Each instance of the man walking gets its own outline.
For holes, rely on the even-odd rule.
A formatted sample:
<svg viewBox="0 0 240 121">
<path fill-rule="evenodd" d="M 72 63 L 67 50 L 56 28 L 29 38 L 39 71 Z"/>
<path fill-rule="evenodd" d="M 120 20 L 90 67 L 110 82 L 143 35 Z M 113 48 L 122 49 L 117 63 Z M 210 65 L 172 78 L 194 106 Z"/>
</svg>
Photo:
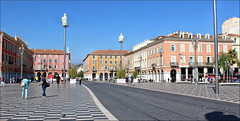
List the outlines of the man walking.
<svg viewBox="0 0 240 121">
<path fill-rule="evenodd" d="M 58 89 L 59 87 L 60 79 L 59 75 L 56 75 L 57 87 Z"/>
<path fill-rule="evenodd" d="M 133 76 L 132 74 L 130 78 L 131 78 L 131 85 L 134 86 L 133 81 L 134 81 Z"/>
<path fill-rule="evenodd" d="M 126 75 L 126 86 L 128 86 L 128 82 L 129 80 L 128 75 Z"/>
<path fill-rule="evenodd" d="M 80 76 L 79 79 L 79 85 L 81 85 L 82 78 Z"/>
<path fill-rule="evenodd" d="M 47 82 L 45 78 L 44 77 L 43 78 L 41 74 L 40 78 L 42 79 L 40 84 L 39 85 L 39 86 L 42 85 L 43 95 L 42 93 L 43 98 L 46 98 L 46 86 Z"/>
</svg>

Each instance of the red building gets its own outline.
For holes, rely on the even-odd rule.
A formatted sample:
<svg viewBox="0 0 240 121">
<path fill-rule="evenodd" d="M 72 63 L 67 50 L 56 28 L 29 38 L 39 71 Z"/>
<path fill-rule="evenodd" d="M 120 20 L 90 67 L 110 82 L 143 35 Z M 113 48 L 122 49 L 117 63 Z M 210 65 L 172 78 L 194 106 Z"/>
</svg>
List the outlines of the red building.
<svg viewBox="0 0 240 121">
<path fill-rule="evenodd" d="M 15 82 L 17 81 L 15 80 L 21 76 L 21 53 L 20 55 L 21 50 L 18 48 L 24 47 L 23 60 L 23 76 L 28 76 L 28 78 L 34 77 L 33 68 L 33 55 L 34 53 L 29 49 L 28 48 L 28 44 L 22 39 L 19 36 L 15 35 L 15 37 L 12 37 L 7 34 L 6 33 L 1 31 L 0 34 L 0 76 L 3 76 L 5 82 L 9 82 L 10 80 L 10 78 L 14 78 Z"/>
</svg>

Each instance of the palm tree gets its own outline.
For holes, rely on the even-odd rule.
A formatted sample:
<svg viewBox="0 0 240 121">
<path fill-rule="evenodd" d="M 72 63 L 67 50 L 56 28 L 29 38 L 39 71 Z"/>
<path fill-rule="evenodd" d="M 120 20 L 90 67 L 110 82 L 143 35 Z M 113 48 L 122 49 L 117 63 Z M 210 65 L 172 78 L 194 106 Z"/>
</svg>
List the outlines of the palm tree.
<svg viewBox="0 0 240 121">
<path fill-rule="evenodd" d="M 223 80 L 225 83 L 225 77 L 226 67 L 225 62 L 227 59 L 230 63 L 231 57 L 228 55 L 230 54 L 224 53 L 221 52 L 218 59 L 218 64 L 219 68 L 223 68 Z M 214 60 L 215 60 L 215 59 L 214 58 Z M 214 61 L 214 63 L 215 63 L 215 62 Z"/>
<path fill-rule="evenodd" d="M 230 55 L 231 61 L 229 61 L 231 66 L 234 64 L 236 64 L 234 63 L 238 61 L 237 56 L 237 51 L 236 53 L 235 49 L 230 49 L 228 53 L 229 57 Z"/>
<path fill-rule="evenodd" d="M 238 61 L 238 67 L 240 70 L 240 61 Z"/>
</svg>

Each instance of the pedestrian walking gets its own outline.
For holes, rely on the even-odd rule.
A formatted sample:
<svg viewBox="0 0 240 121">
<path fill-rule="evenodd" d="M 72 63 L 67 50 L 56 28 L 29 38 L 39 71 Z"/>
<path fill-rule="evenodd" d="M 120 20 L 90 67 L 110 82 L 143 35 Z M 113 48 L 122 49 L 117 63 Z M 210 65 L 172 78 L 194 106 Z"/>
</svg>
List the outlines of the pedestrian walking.
<svg viewBox="0 0 240 121">
<path fill-rule="evenodd" d="M 131 77 L 131 85 L 134 86 L 133 80 L 134 82 L 133 75 L 131 75 L 130 79 Z"/>
<path fill-rule="evenodd" d="M 79 85 L 81 85 L 82 78 L 80 76 L 79 79 Z"/>
<path fill-rule="evenodd" d="M 12 78 L 10 78 L 10 83 L 12 83 Z"/>
<path fill-rule="evenodd" d="M 59 87 L 60 79 L 59 75 L 56 75 L 57 87 L 58 89 Z"/>
<path fill-rule="evenodd" d="M 25 95 L 25 101 L 27 98 L 28 91 L 29 83 L 29 79 L 28 81 L 27 76 L 24 76 L 24 78 L 21 83 L 20 85 L 20 89 L 22 86 L 22 100 L 24 97 L 24 93 Z"/>
<path fill-rule="evenodd" d="M 15 78 L 13 76 L 12 81 L 13 79 L 13 83 L 15 83 Z"/>
<path fill-rule="evenodd" d="M 4 78 L 5 77 L 1 76 L 1 86 L 5 87 L 3 86 L 5 86 Z"/>
<path fill-rule="evenodd" d="M 129 80 L 128 75 L 126 75 L 126 86 L 128 86 L 128 82 Z"/>
<path fill-rule="evenodd" d="M 42 85 L 43 94 L 42 95 L 43 98 L 46 98 L 46 92 L 47 82 L 44 76 L 43 78 L 41 74 L 40 78 L 42 79 L 40 84 L 39 85 L 39 86 Z"/>
<path fill-rule="evenodd" d="M 20 76 L 19 78 L 19 82 L 21 85 L 22 80 Z"/>
<path fill-rule="evenodd" d="M 168 83 L 170 81 L 169 77 L 168 79 Z"/>
</svg>

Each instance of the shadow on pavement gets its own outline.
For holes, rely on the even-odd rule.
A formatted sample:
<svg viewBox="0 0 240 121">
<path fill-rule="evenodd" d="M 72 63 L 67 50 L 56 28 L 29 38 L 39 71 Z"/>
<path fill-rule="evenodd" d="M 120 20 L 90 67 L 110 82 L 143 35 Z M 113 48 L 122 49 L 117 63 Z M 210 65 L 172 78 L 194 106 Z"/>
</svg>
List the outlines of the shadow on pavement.
<svg viewBox="0 0 240 121">
<path fill-rule="evenodd" d="M 240 121 L 240 118 L 236 117 L 238 116 L 232 115 L 224 115 L 224 113 L 219 111 L 213 111 L 215 112 L 207 113 L 205 116 L 205 118 L 209 121 Z"/>
</svg>

